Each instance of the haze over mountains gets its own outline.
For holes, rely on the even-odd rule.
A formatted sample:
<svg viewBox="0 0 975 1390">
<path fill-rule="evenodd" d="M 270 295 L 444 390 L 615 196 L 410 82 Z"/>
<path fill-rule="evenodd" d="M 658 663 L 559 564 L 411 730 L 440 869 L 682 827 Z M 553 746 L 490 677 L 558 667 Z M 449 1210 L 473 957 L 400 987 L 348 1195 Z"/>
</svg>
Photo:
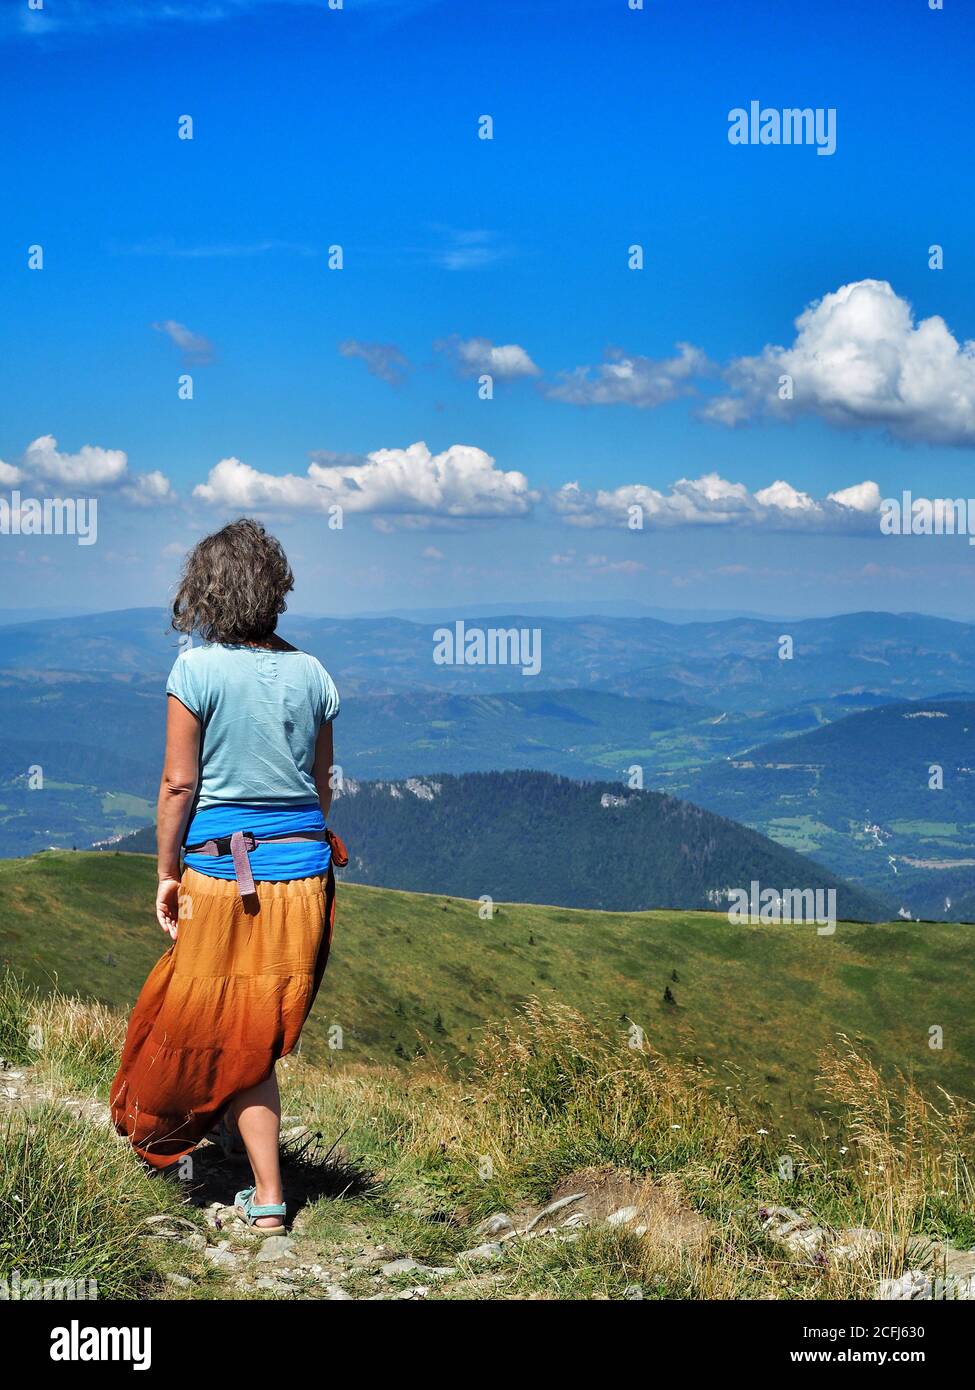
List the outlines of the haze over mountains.
<svg viewBox="0 0 975 1390">
<path fill-rule="evenodd" d="M 676 624 L 648 618 L 501 615 L 476 619 L 482 625 L 540 628 L 543 665 L 535 678 L 507 666 L 444 667 L 433 664 L 433 625 L 397 618 L 308 619 L 284 615 L 282 634 L 319 656 L 332 672 L 345 701 L 336 729 L 337 758 L 346 777 L 359 781 L 531 769 L 628 786 L 639 768 L 645 788 L 663 790 L 755 829 L 857 884 L 872 899 L 925 916 L 951 919 L 975 914 L 975 775 L 970 732 L 975 725 L 975 626 L 922 616 L 864 613 L 784 624 L 751 618 Z M 163 609 L 140 609 L 14 624 L 0 629 L 0 856 L 23 855 L 54 844 L 83 846 L 151 823 L 163 743 L 163 678 L 179 649 Z M 30 788 L 28 769 L 43 768 L 43 791 Z M 782 635 L 793 638 L 793 659 L 779 659 Z M 933 765 L 943 768 L 943 787 L 928 786 Z"/>
<path fill-rule="evenodd" d="M 281 621 L 281 635 L 324 660 L 345 693 L 387 693 L 419 688 L 477 693 L 526 688 L 581 688 L 655 699 L 684 699 L 728 710 L 769 710 L 800 702 L 865 691 L 901 698 L 975 690 L 975 626 L 916 614 L 859 613 L 797 621 L 787 629 L 795 650 L 792 660 L 779 659 L 782 623 L 748 618 L 676 625 L 652 618 L 542 617 L 509 612 L 476 618 L 481 627 L 541 629 L 542 670 L 533 678 L 510 666 L 436 666 L 432 625 L 395 618 L 304 619 L 286 614 Z M 164 609 L 136 609 L 3 627 L 1 669 L 100 671 L 117 675 L 165 673 L 180 649 Z"/>
</svg>

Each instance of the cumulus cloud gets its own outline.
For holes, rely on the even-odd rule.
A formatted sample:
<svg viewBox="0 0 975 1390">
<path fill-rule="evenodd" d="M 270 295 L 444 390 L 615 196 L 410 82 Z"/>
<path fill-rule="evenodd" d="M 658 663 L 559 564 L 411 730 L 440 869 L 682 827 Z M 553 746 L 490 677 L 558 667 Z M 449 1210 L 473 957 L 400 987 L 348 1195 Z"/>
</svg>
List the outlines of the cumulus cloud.
<svg viewBox="0 0 975 1390">
<path fill-rule="evenodd" d="M 458 518 L 526 516 L 538 498 L 521 472 L 498 470 L 492 457 L 477 447 L 455 444 L 435 456 L 422 441 L 403 449 L 379 449 L 356 461 L 312 461 L 305 475 L 263 473 L 235 458 L 222 459 L 210 472 L 207 482 L 194 488 L 194 495 L 206 502 L 232 508 L 323 511 L 336 504 L 350 512 L 400 515 L 404 518 Z"/>
<path fill-rule="evenodd" d="M 545 388 L 545 395 L 551 399 L 579 405 L 627 405 L 644 409 L 656 407 L 693 391 L 693 379 L 708 374 L 712 368 L 705 354 L 689 343 L 676 343 L 676 356 L 658 360 L 625 352 L 618 348 L 607 349 L 605 362 L 596 366 L 582 366 L 559 374 L 555 382 Z"/>
<path fill-rule="evenodd" d="M 729 481 L 712 472 L 695 480 L 680 479 L 665 493 L 643 484 L 624 485 L 611 490 L 584 491 L 577 482 L 567 483 L 552 496 L 552 507 L 568 524 L 583 528 L 627 527 L 635 514 L 641 517 L 644 528 L 688 526 L 714 526 L 743 525 L 775 530 L 803 529 L 828 532 L 871 531 L 877 528 L 881 498 L 877 483 L 867 481 L 817 499 L 780 479 L 752 494 L 744 484 Z"/>
<path fill-rule="evenodd" d="M 15 486 L 23 479 L 23 474 L 21 470 L 0 460 L 0 485 L 5 486 Z"/>
<path fill-rule="evenodd" d="M 343 357 L 362 359 L 369 373 L 393 386 L 401 385 L 410 369 L 410 362 L 395 344 L 372 343 L 352 339 L 348 339 L 339 344 L 339 352 Z"/>
<path fill-rule="evenodd" d="M 213 361 L 214 349 L 212 343 L 202 335 L 195 332 L 179 322 L 170 319 L 151 324 L 153 329 L 164 334 L 179 349 L 186 364 L 202 365 Z"/>
<path fill-rule="evenodd" d="M 810 494 L 800 491 L 784 480 L 777 480 L 770 485 L 755 492 L 754 500 L 762 508 L 775 508 L 795 514 L 814 511 L 817 505 Z"/>
<path fill-rule="evenodd" d="M 39 437 L 29 444 L 23 455 L 21 468 L 12 470 L 20 476 L 6 481 L 19 483 L 28 480 L 45 492 L 53 488 L 79 489 L 89 492 L 115 492 L 138 505 L 152 505 L 175 500 L 175 494 L 167 477 L 158 470 L 143 474 L 130 472 L 126 451 L 86 445 L 73 454 L 59 451 L 55 437 L 48 435 Z M 4 474 L 0 471 L 0 482 L 5 481 Z"/>
<path fill-rule="evenodd" d="M 866 279 L 845 285 L 809 305 L 796 320 L 796 338 L 790 347 L 766 345 L 757 356 L 735 358 L 723 372 L 731 391 L 712 399 L 703 413 L 716 422 L 733 425 L 764 416 L 785 419 L 804 413 L 816 414 L 834 426 L 844 428 L 880 427 L 900 440 L 959 445 L 975 443 L 975 342 L 959 342 L 939 315 L 916 321 L 911 307 L 886 281 Z M 789 376 L 794 384 L 794 399 L 781 399 L 780 380 Z"/>
<path fill-rule="evenodd" d="M 473 337 L 465 340 L 456 335 L 435 343 L 435 349 L 451 356 L 461 375 L 473 377 L 488 374 L 498 380 L 510 380 L 540 375 L 540 370 L 523 347 L 516 344 L 496 345 L 486 338 Z"/>
<path fill-rule="evenodd" d="M 24 471 L 38 480 L 72 486 L 97 487 L 110 487 L 120 484 L 126 478 L 128 465 L 125 451 L 86 445 L 74 454 L 60 452 L 57 447 L 57 440 L 49 435 L 35 439 L 26 449 L 23 459 Z"/>
<path fill-rule="evenodd" d="M 861 483 L 828 494 L 828 499 L 838 505 L 865 513 L 879 512 L 882 499 L 878 485 L 872 481 L 865 481 Z"/>
</svg>

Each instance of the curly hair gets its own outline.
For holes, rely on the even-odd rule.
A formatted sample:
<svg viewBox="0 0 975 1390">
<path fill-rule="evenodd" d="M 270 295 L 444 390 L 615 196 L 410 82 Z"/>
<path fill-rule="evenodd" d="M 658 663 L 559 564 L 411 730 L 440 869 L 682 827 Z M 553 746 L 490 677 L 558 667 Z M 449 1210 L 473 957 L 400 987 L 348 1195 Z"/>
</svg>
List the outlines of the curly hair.
<svg viewBox="0 0 975 1390">
<path fill-rule="evenodd" d="M 278 616 L 286 610 L 285 596 L 294 588 L 293 574 L 281 544 L 256 520 L 242 517 L 199 541 L 186 558 L 181 581 L 172 605 L 172 627 L 183 633 L 197 632 L 205 641 L 229 645 L 264 641 L 275 632 Z"/>
</svg>

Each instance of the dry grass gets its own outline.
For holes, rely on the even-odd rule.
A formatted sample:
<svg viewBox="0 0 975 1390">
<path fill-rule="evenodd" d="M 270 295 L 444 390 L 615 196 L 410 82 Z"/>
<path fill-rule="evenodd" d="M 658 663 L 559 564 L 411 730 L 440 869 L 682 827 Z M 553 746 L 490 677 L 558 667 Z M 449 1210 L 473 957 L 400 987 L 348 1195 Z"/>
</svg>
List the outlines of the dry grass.
<svg viewBox="0 0 975 1390">
<path fill-rule="evenodd" d="M 839 1107 L 845 1115 L 855 1186 L 862 1203 L 863 1223 L 881 1231 L 902 1261 L 913 1232 L 922 1227 L 929 1207 L 941 1208 L 948 1202 L 967 1214 L 975 1210 L 975 1107 L 942 1091 L 942 1104 L 936 1107 L 909 1078 L 899 1077 L 896 1087 L 886 1084 L 875 1065 L 844 1036 L 837 1047 L 823 1055 L 819 1079 L 825 1095 Z"/>
<path fill-rule="evenodd" d="M 116 1071 L 125 1031 L 125 1019 L 101 1004 L 55 994 L 36 999 L 28 1014 L 29 1031 L 37 1056 L 37 1071 L 40 1080 L 55 1091 L 62 1093 L 95 1093 L 106 1087 Z"/>
<path fill-rule="evenodd" d="M 702 1071 L 622 1044 L 618 1030 L 593 1024 L 565 1006 L 532 1000 L 518 1018 L 487 1031 L 471 1073 L 461 1083 L 423 1062 L 395 1078 L 382 1069 L 363 1068 L 322 1078 L 310 1071 L 291 1071 L 294 1097 L 327 1135 L 348 1131 L 351 1150 L 365 1154 L 392 1192 L 428 1213 L 448 1208 L 471 1220 L 563 1192 L 581 1170 L 607 1169 L 645 1187 L 638 1203 L 651 1214 L 646 1236 L 592 1231 L 562 1248 L 553 1277 L 558 1288 L 587 1286 L 592 1273 L 578 1264 L 599 1256 L 610 1291 L 632 1281 L 671 1297 L 866 1297 L 879 1279 L 901 1273 L 911 1236 L 924 1229 L 963 1241 L 975 1214 L 972 1188 L 973 1110 L 948 1098 L 936 1108 L 907 1081 L 888 1088 L 877 1069 L 845 1040 L 821 1061 L 822 1100 L 835 1107 L 842 1137 L 819 1147 L 789 1140 L 792 1176 L 783 1177 L 776 1144 L 737 1110 L 738 1102 Z M 795 1260 L 760 1234 L 755 1217 L 761 1205 L 793 1206 L 832 1230 L 868 1226 L 882 1233 L 881 1247 L 844 1260 Z M 517 1288 L 543 1279 L 544 1252 L 524 1249 L 519 1255 Z"/>
<path fill-rule="evenodd" d="M 309 1228 L 358 1245 L 366 1237 L 436 1263 L 471 1244 L 476 1221 L 498 1210 L 521 1216 L 581 1182 L 589 1195 L 591 1225 L 506 1245 L 503 1280 L 470 1282 L 468 1297 L 621 1298 L 637 1287 L 643 1297 L 696 1299 L 868 1297 L 878 1278 L 900 1274 L 911 1239 L 922 1232 L 975 1247 L 975 1109 L 943 1095 L 936 1106 L 907 1079 L 888 1085 L 874 1064 L 845 1038 L 821 1060 L 821 1097 L 836 1113 L 841 1136 L 816 1145 L 789 1139 L 794 1170 L 783 1176 L 777 1144 L 740 1110 L 740 1100 L 701 1069 L 666 1060 L 649 1048 L 631 1049 L 615 1022 L 595 1023 L 560 1004 L 530 1000 L 519 1017 L 486 1030 L 472 1069 L 461 1081 L 424 1060 L 406 1070 L 356 1065 L 323 1072 L 296 1056 L 280 1064 L 286 1110 L 338 1148 L 338 1159 L 370 1177 L 354 1192 L 313 1202 Z M 132 1290 L 152 1278 L 143 1252 L 134 1264 L 125 1252 L 135 1223 L 171 1202 L 112 1138 L 51 1108 L 12 1125 L 0 1195 L 6 1203 L 0 1240 L 7 1255 L 46 1269 L 84 1269 L 102 1248 L 106 1278 L 117 1260 L 116 1287 Z M 43 1000 L 27 991 L 19 1023 L 5 1003 L 7 1035 L 34 1038 L 36 1075 L 53 1094 L 103 1094 L 116 1064 L 123 1022 L 107 1009 L 58 996 Z M 847 1261 L 794 1259 L 764 1235 L 756 1216 L 760 1206 L 786 1205 L 833 1229 L 867 1226 L 883 1234 L 882 1247 Z M 638 1206 L 645 1233 L 606 1226 L 603 1218 L 617 1205 Z M 63 1219 L 74 1194 L 87 1214 Z"/>
</svg>

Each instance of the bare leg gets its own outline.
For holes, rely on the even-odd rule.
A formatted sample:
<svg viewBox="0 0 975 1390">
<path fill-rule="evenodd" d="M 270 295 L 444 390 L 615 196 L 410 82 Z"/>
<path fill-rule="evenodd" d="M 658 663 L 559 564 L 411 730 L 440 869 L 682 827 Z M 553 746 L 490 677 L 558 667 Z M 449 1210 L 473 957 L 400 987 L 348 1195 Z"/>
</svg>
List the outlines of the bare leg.
<svg viewBox="0 0 975 1390">
<path fill-rule="evenodd" d="M 281 1203 L 283 1199 L 280 1170 L 279 1147 L 281 1109 L 276 1074 L 272 1068 L 270 1076 L 258 1085 L 237 1094 L 231 1102 L 230 1106 L 246 1149 L 255 1182 L 254 1205 Z M 280 1224 L 280 1219 L 276 1217 L 257 1218 L 257 1226 L 272 1226 Z"/>
</svg>

